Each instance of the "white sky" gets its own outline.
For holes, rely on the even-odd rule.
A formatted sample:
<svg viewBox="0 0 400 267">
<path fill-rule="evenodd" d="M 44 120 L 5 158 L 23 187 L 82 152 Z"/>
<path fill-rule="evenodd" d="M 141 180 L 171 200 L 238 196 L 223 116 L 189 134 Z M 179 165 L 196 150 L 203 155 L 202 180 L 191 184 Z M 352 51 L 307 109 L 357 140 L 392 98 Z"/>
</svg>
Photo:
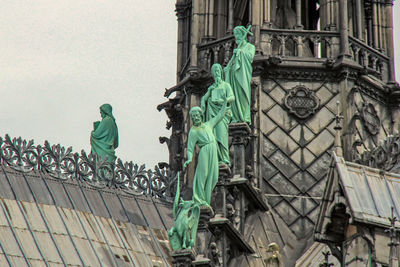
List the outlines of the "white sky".
<svg viewBox="0 0 400 267">
<path fill-rule="evenodd" d="M 174 12 L 175 0 L 120 0 L 116 1 L 106 0 L 15 0 L 1 2 L 0 13 L 0 137 L 8 133 L 13 137 L 20 136 L 25 139 L 34 139 L 35 144 L 43 144 L 46 139 L 52 144 L 59 143 L 64 146 L 73 146 L 73 150 L 77 152 L 83 149 L 90 153 L 89 136 L 93 126 L 93 121 L 100 120 L 99 106 L 104 103 L 109 103 L 113 106 L 116 119 L 119 128 L 120 146 L 117 150 L 117 157 L 140 164 L 145 163 L 149 168 L 161 161 L 168 161 L 167 146 L 159 144 L 158 137 L 171 134 L 164 128 L 167 118 L 164 111 L 159 113 L 155 107 L 166 100 L 163 96 L 164 88 L 175 85 L 176 60 L 176 40 L 177 24 Z M 396 59 L 396 76 L 400 78 L 400 4 L 396 1 L 394 13 Z"/>
</svg>

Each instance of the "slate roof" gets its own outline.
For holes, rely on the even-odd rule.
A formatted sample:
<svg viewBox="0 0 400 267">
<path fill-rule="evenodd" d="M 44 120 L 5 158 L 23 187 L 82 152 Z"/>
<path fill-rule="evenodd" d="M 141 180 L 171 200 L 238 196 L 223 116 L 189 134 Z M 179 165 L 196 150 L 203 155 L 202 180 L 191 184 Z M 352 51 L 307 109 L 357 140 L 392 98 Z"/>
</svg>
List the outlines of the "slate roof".
<svg viewBox="0 0 400 267">
<path fill-rule="evenodd" d="M 320 233 L 323 231 L 322 227 L 324 218 L 330 218 L 329 207 L 335 201 L 334 196 L 334 191 L 340 188 L 345 199 L 352 221 L 355 222 L 374 225 L 380 227 L 389 227 L 391 222 L 387 219 L 391 216 L 391 207 L 394 207 L 394 215 L 399 219 L 400 211 L 400 175 L 358 164 L 345 161 L 342 157 L 338 157 L 333 152 L 331 169 L 328 173 L 327 185 L 324 194 L 319 218 L 316 229 L 316 233 Z M 397 221 L 397 226 L 400 226 Z"/>
<path fill-rule="evenodd" d="M 170 248 L 168 241 L 167 231 L 173 224 L 171 204 L 149 196 L 128 194 L 121 190 L 108 188 L 96 189 L 76 179 L 63 180 L 54 178 L 42 171 L 31 171 L 27 173 L 16 171 L 10 167 L 0 165 L 0 266 L 26 266 L 35 265 L 60 266 L 170 266 Z"/>
</svg>

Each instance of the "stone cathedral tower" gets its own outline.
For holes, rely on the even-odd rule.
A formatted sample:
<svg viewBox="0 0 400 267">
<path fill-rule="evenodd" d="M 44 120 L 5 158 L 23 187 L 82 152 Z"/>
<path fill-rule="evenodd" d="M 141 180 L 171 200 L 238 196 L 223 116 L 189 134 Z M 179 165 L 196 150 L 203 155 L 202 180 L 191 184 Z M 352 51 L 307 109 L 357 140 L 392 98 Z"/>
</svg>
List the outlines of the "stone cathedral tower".
<svg viewBox="0 0 400 267">
<path fill-rule="evenodd" d="M 253 185 L 263 192 L 278 229 L 280 246 L 286 246 L 286 254 L 292 246 L 292 261 L 286 261 L 289 267 L 309 246 L 313 239 L 313 230 L 318 217 L 320 200 L 323 193 L 337 129 L 336 117 L 342 116 L 341 143 L 344 158 L 348 161 L 360 161 L 362 152 L 372 150 L 382 139 L 399 132 L 399 88 L 394 78 L 392 8 L 394 0 L 177 0 L 178 36 L 177 85 L 165 91 L 168 101 L 158 106 L 159 110 L 165 109 L 169 117 L 166 127 L 172 130 L 170 138 L 160 138 L 160 142 L 167 142 L 170 152 L 170 167 L 176 170 L 181 169 L 185 156 L 186 137 L 189 127 L 188 111 L 192 106 L 199 105 L 201 97 L 212 82 L 210 68 L 213 63 L 227 64 L 235 47 L 232 31 L 236 25 L 252 25 L 253 36 L 249 40 L 257 47 L 253 65 L 252 96 L 252 118 L 251 133 L 246 143 L 246 176 L 254 177 Z M 269 221 L 264 221 L 264 227 L 269 228 Z"/>
</svg>

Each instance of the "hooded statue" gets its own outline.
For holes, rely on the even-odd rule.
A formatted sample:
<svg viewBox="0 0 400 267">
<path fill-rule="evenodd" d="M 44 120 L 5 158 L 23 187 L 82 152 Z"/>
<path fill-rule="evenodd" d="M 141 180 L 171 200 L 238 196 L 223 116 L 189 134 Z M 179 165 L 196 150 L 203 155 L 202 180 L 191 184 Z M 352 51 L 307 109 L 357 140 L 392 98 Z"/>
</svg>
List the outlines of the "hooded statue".
<svg viewBox="0 0 400 267">
<path fill-rule="evenodd" d="M 103 159 L 106 155 L 109 162 L 116 160 L 115 152 L 115 148 L 117 148 L 119 144 L 118 135 L 118 128 L 116 124 L 115 119 L 112 113 L 112 106 L 108 104 L 103 104 L 100 108 L 100 112 L 102 119 L 101 121 L 94 122 L 94 129 L 91 133 L 90 143 L 91 141 L 92 152 L 98 155 Z"/>
</svg>

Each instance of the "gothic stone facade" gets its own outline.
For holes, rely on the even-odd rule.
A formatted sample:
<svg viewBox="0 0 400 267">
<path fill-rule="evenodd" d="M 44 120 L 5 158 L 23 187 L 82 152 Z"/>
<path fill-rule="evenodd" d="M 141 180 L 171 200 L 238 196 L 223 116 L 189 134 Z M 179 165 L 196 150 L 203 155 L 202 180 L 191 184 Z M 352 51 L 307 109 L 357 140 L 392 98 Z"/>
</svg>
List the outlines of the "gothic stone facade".
<svg viewBox="0 0 400 267">
<path fill-rule="evenodd" d="M 165 109 L 171 120 L 166 125 L 173 130 L 169 142 L 171 168 L 180 169 L 185 156 L 186 135 L 190 126 L 188 111 L 192 106 L 199 105 L 199 100 L 211 83 L 210 67 L 215 62 L 227 64 L 235 46 L 232 31 L 234 26 L 251 24 L 254 35 L 250 38 L 257 50 L 253 65 L 252 97 L 253 101 L 251 133 L 246 146 L 246 157 L 247 175 L 254 177 L 254 185 L 264 192 L 271 210 L 286 224 L 280 227 L 290 229 L 305 250 L 312 235 L 317 219 L 335 136 L 335 115 L 343 116 L 342 143 L 345 160 L 360 162 L 362 153 L 373 149 L 380 140 L 396 133 L 398 129 L 398 87 L 394 79 L 392 6 L 394 1 L 348 0 L 320 1 L 227 0 L 178 0 L 176 6 L 178 21 L 178 52 L 177 85 L 164 92 L 169 101 L 160 105 L 159 109 Z M 190 168 L 185 181 L 188 187 L 194 170 Z"/>
</svg>

